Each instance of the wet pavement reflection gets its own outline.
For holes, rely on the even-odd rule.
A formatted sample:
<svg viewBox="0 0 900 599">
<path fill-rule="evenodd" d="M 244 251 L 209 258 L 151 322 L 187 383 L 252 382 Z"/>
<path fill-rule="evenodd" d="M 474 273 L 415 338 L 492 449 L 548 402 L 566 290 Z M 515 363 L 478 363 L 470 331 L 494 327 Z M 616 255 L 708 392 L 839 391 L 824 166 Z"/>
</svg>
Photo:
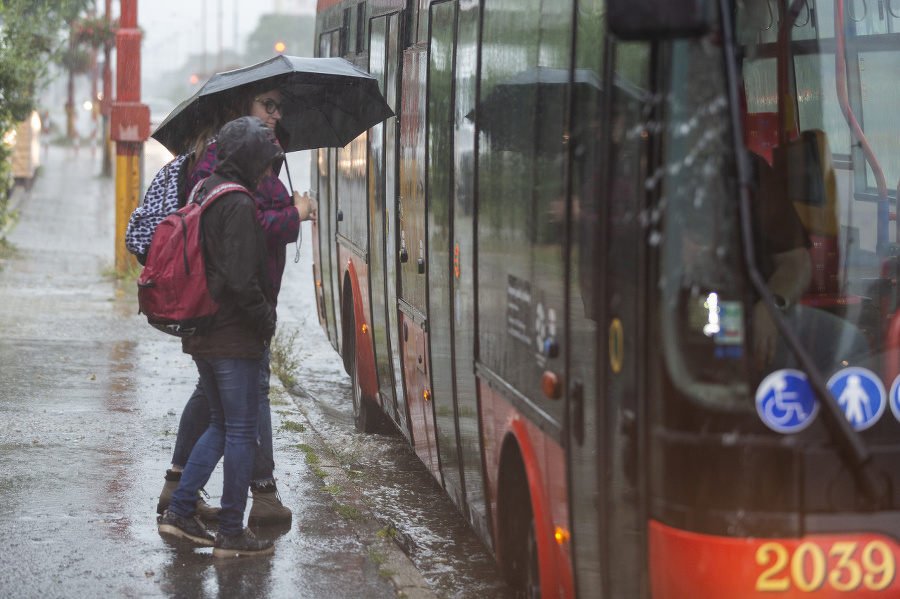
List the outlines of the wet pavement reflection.
<svg viewBox="0 0 900 599">
<path fill-rule="evenodd" d="M 279 328 L 297 333 L 294 351 L 301 367 L 293 396 L 275 384 L 272 395 L 276 474 L 282 501 L 295 512 L 291 528 L 259 528 L 258 535 L 276 541 L 274 556 L 237 560 L 215 560 L 210 549 L 159 536 L 156 527 L 156 504 L 174 444 L 180 413 L 196 382 L 196 370 L 177 340 L 152 329 L 138 313 L 133 287 L 113 279 L 114 181 L 98 178 L 99 160 L 53 147 L 43 173 L 19 208 L 20 220 L 6 235 L 16 250 L 0 262 L 0 532 L 5 556 L 0 562 L 0 597 L 316 597 L 397 597 L 396 581 L 379 556 L 391 554 L 388 547 L 402 546 L 435 595 L 448 598 L 507 597 L 491 557 L 400 436 L 361 435 L 352 428 L 349 380 L 316 319 L 310 267 L 310 229 L 305 228 L 299 263 L 289 262 L 279 303 Z M 293 182 L 308 180 L 308 154 L 291 155 Z M 339 509 L 354 505 L 353 490 L 339 489 L 340 476 L 349 477 L 368 512 Z M 341 465 L 323 472 L 309 461 L 309 447 L 315 447 L 324 461 Z M 221 464 L 206 487 L 215 506 L 221 490 Z M 152 175 L 166 158 L 149 146 L 145 170 Z M 390 524 L 398 531 L 396 546 L 389 536 L 372 534 Z"/>
</svg>

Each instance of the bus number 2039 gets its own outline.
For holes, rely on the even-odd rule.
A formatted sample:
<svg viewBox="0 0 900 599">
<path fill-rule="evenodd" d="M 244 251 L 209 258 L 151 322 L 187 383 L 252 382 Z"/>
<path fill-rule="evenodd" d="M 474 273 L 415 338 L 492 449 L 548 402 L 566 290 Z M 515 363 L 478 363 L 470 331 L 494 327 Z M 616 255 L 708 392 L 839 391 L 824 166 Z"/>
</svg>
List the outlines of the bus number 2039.
<svg viewBox="0 0 900 599">
<path fill-rule="evenodd" d="M 873 540 L 860 547 L 859 541 L 836 541 L 827 548 L 816 542 L 807 541 L 799 544 L 792 550 L 780 542 L 768 542 L 761 545 L 756 552 L 756 563 L 765 568 L 756 581 L 756 590 L 760 592 L 784 592 L 790 590 L 792 585 L 801 592 L 814 592 L 827 585 L 838 592 L 850 592 L 865 588 L 871 591 L 882 591 L 890 587 L 895 578 L 897 566 L 897 560 L 890 546 L 883 541 Z"/>
</svg>

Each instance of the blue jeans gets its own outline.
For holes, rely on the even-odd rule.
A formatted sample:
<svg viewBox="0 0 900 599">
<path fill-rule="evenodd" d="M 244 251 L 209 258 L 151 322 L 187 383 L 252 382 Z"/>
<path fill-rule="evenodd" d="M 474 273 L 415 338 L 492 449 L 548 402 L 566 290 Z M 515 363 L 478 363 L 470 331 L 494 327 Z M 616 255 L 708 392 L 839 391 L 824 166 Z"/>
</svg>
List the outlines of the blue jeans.
<svg viewBox="0 0 900 599">
<path fill-rule="evenodd" d="M 219 532 L 227 537 L 241 534 L 249 486 L 256 451 L 259 407 L 259 361 L 242 359 L 194 358 L 210 406 L 210 425 L 197 442 L 186 464 L 178 487 L 172 496 L 169 509 L 180 516 L 190 516 L 195 511 L 199 489 L 206 484 L 219 461 L 224 455 L 224 480 L 221 507 L 219 514 Z"/>
<path fill-rule="evenodd" d="M 270 368 L 270 355 L 268 347 L 259 363 L 259 391 L 258 444 L 251 482 L 265 482 L 274 480 L 274 461 L 269 392 Z M 202 381 L 198 381 L 196 388 L 182 412 L 171 463 L 183 469 L 196 443 L 209 426 L 210 420 L 210 411 Z"/>
</svg>

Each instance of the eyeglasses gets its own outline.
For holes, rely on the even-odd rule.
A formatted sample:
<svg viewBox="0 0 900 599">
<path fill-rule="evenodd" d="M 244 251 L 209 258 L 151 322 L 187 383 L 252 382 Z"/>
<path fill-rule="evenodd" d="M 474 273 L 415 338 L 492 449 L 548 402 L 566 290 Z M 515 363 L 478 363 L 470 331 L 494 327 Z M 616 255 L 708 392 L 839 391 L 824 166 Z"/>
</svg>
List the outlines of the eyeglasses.
<svg viewBox="0 0 900 599">
<path fill-rule="evenodd" d="M 283 115 L 283 105 L 278 103 L 271 99 L 265 99 L 257 97 L 253 100 L 262 104 L 267 114 L 273 114 L 277 111 Z"/>
</svg>

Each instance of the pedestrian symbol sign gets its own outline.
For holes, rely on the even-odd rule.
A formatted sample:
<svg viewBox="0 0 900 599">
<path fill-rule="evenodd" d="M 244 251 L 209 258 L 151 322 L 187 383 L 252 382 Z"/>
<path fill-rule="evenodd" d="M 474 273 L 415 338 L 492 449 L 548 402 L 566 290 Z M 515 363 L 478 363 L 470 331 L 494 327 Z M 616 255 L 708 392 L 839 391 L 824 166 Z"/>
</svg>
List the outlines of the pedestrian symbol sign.
<svg viewBox="0 0 900 599">
<path fill-rule="evenodd" d="M 843 411 L 849 423 L 858 431 L 867 429 L 875 424 L 885 411 L 887 403 L 886 392 L 880 379 L 872 372 L 864 368 L 851 367 L 842 370 L 835 374 L 829 381 L 827 386 Z"/>
<path fill-rule="evenodd" d="M 774 372 L 765 377 L 756 391 L 756 408 L 761 419 L 772 430 L 782 433 L 794 433 L 804 430 L 813 422 L 818 411 L 819 406 L 805 374 L 801 371 L 790 369 L 782 369 Z"/>
</svg>

